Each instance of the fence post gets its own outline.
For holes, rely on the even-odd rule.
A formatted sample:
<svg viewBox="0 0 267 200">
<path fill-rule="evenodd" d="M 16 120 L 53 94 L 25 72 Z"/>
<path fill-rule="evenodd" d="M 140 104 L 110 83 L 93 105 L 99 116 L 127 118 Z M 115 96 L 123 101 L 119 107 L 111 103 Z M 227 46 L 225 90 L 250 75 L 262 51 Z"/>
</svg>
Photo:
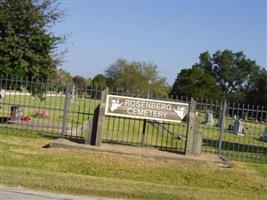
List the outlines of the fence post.
<svg viewBox="0 0 267 200">
<path fill-rule="evenodd" d="M 193 135 L 193 139 L 192 154 L 195 155 L 199 155 L 201 154 L 202 142 L 203 140 L 202 135 L 199 131 L 199 120 L 195 112 L 195 124 Z"/>
<path fill-rule="evenodd" d="M 67 84 L 65 93 L 64 104 L 63 119 L 62 124 L 62 128 L 61 135 L 63 138 L 65 133 L 67 122 L 68 106 L 69 104 L 69 92 L 70 86 L 71 85 Z"/>
<path fill-rule="evenodd" d="M 220 133 L 218 145 L 218 154 L 221 155 L 222 153 L 222 143 L 224 139 L 224 133 L 225 121 L 226 113 L 227 105 L 227 101 L 224 101 L 222 106 L 221 108 L 220 121 L 219 126 L 220 124 Z"/>
<path fill-rule="evenodd" d="M 90 144 L 93 145 L 100 146 L 102 143 L 102 136 L 104 125 L 104 121 L 106 104 L 106 100 L 108 93 L 108 88 L 101 92 L 101 99 L 100 103 L 97 107 L 94 112 L 93 122 L 92 127 Z"/>
<path fill-rule="evenodd" d="M 192 154 L 193 141 L 193 137 L 195 129 L 195 121 L 196 117 L 195 115 L 196 105 L 196 101 L 192 98 L 191 98 L 189 106 L 188 116 L 187 127 L 186 145 L 185 146 L 185 155 L 189 155 Z"/>
</svg>

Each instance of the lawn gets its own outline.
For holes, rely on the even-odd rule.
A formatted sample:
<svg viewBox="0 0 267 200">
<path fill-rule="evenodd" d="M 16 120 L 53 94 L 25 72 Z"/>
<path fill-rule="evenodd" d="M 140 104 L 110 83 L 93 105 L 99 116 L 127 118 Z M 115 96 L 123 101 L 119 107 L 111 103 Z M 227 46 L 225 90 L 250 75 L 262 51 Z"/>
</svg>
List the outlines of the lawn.
<svg viewBox="0 0 267 200">
<path fill-rule="evenodd" d="M 158 160 L 96 152 L 82 150 L 52 149 L 42 147 L 49 143 L 50 139 L 41 137 L 32 133 L 31 137 L 27 134 L 14 134 L 12 130 L 8 131 L 1 128 L 0 137 L 0 158 L 1 185 L 19 185 L 34 189 L 85 195 L 95 195 L 109 197 L 129 199 L 221 199 L 266 199 L 267 191 L 267 164 L 262 164 L 237 162 L 233 168 L 223 168 L 211 163 L 202 163 L 191 161 Z"/>
</svg>

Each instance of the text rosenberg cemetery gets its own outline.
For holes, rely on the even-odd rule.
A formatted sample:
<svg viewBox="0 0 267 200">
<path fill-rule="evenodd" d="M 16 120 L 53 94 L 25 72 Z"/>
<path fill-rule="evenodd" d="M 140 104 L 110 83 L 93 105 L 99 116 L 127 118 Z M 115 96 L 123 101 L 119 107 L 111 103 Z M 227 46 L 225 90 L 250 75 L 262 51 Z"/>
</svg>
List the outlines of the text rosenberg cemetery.
<svg viewBox="0 0 267 200">
<path fill-rule="evenodd" d="M 142 98 L 138 98 L 123 96 L 111 95 L 107 95 L 105 114 L 107 115 L 116 116 L 135 118 L 143 119 L 147 119 L 163 121 L 180 122 L 184 119 L 188 112 L 189 104 L 185 103 L 166 101 L 146 99 Z"/>
</svg>

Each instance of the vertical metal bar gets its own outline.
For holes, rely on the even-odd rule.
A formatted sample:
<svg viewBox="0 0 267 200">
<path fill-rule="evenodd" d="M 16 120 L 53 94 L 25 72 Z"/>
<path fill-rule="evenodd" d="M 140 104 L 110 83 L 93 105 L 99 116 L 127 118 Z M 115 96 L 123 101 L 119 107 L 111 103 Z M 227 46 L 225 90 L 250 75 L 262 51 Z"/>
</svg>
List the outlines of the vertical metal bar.
<svg viewBox="0 0 267 200">
<path fill-rule="evenodd" d="M 61 136 L 63 137 L 65 133 L 67 122 L 67 114 L 68 110 L 69 96 L 69 85 L 67 84 L 65 93 L 64 106 L 64 112 L 63 110 L 64 114 L 63 114 L 62 129 Z"/>
<path fill-rule="evenodd" d="M 146 123 L 147 123 L 146 119 L 144 119 L 143 124 L 142 135 L 141 142 L 141 146 L 144 147 L 145 145 L 145 137 L 146 127 Z"/>
<path fill-rule="evenodd" d="M 224 100 L 221 113 L 220 124 L 220 134 L 218 146 L 218 154 L 221 155 L 222 155 L 222 143 L 224 138 L 224 134 L 225 118 L 226 114 L 227 102 L 225 101 Z"/>
<path fill-rule="evenodd" d="M 77 127 L 74 127 L 76 129 L 75 133 L 76 132 L 75 136 L 77 137 L 78 136 L 77 134 L 79 130 L 78 128 L 80 124 L 81 112 L 81 101 L 84 97 L 83 98 L 84 93 L 83 93 L 84 91 L 82 90 L 84 90 L 82 85 L 76 87 L 79 87 L 78 91 L 80 91 L 80 95 L 78 96 L 77 101 L 76 101 L 78 105 L 75 106 L 75 100 L 77 99 L 74 99 L 72 104 L 74 105 L 72 107 L 71 105 L 71 101 L 70 104 L 71 110 L 70 115 L 72 111 L 72 125 L 71 125 L 72 127 L 73 128 L 73 123 L 73 119 L 75 115 L 73 114 L 77 113 L 77 119 L 76 124 L 75 126 Z M 74 130 L 72 129 L 71 130 L 71 136 L 73 136 L 72 130 Z M 74 109 L 79 108 L 76 110 Z M 83 122 L 82 123 L 83 125 Z"/>
</svg>

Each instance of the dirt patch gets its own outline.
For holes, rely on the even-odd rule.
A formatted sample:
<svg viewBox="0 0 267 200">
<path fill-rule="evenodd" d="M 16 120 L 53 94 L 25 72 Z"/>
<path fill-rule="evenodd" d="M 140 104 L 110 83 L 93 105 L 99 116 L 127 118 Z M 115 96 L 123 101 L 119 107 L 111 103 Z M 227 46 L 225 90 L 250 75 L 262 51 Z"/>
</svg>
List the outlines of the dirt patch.
<svg viewBox="0 0 267 200">
<path fill-rule="evenodd" d="M 76 149 L 94 151 L 110 153 L 117 154 L 132 156 L 134 156 L 151 159 L 166 160 L 193 161 L 207 163 L 212 163 L 218 165 L 216 166 L 225 167 L 233 167 L 233 162 L 230 162 L 226 160 L 223 160 L 215 154 L 203 153 L 201 155 L 195 156 L 186 156 L 182 154 L 171 152 L 163 151 L 158 149 L 150 148 L 138 147 L 122 145 L 114 144 L 105 144 L 105 143 L 100 146 L 95 146 L 83 144 L 79 144 L 66 139 L 57 139 L 46 145 L 50 148 L 59 148 Z"/>
</svg>

